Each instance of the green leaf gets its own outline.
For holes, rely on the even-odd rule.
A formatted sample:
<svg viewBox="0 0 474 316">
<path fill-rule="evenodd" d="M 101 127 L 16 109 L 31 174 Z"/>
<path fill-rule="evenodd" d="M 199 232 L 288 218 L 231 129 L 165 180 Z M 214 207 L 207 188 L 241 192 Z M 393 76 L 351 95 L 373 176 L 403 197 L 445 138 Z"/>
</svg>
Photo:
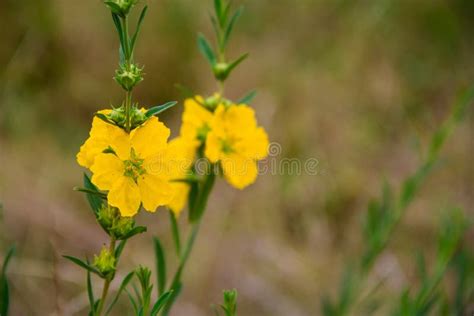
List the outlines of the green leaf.
<svg viewBox="0 0 474 316">
<path fill-rule="evenodd" d="M 227 76 L 242 62 L 250 55 L 247 53 L 241 56 L 236 60 L 229 65 L 227 69 Z"/>
<path fill-rule="evenodd" d="M 89 270 L 87 270 L 87 290 L 89 303 L 92 315 L 96 314 L 95 313 L 95 300 L 93 291 L 92 286 L 91 278 L 91 274 Z M 89 262 L 87 259 L 87 264 L 89 264 Z"/>
<path fill-rule="evenodd" d="M 120 63 L 122 63 L 125 59 L 123 48 L 125 47 L 125 40 L 126 42 L 125 36 L 120 19 L 118 14 L 114 13 L 112 13 L 112 18 L 118 34 L 119 38 L 119 42 L 120 44 L 119 49 Z"/>
<path fill-rule="evenodd" d="M 143 233 L 147 231 L 147 228 L 143 226 L 138 226 L 136 227 L 135 227 L 121 239 L 124 240 L 125 240 L 130 238 L 138 234 L 139 234 Z"/>
<path fill-rule="evenodd" d="M 243 97 L 237 101 L 237 104 L 247 104 L 247 105 L 251 103 L 256 96 L 258 91 L 254 90 L 252 91 L 251 91 Z"/>
<path fill-rule="evenodd" d="M 113 307 L 117 302 L 118 301 L 120 296 L 125 289 L 128 284 L 132 279 L 135 273 L 135 271 L 133 271 L 131 272 L 125 276 L 113 300 L 110 304 L 107 310 L 105 315 L 108 315 L 111 311 Z"/>
<path fill-rule="evenodd" d="M 149 109 L 147 111 L 144 115 L 148 118 L 152 116 L 155 116 L 163 112 L 176 105 L 178 103 L 175 101 L 171 101 L 162 105 L 156 106 Z"/>
<path fill-rule="evenodd" d="M 145 5 L 140 15 L 137 25 L 136 30 L 131 40 L 131 49 L 132 53 L 134 51 L 135 43 L 141 28 L 141 26 L 146 15 L 148 8 L 149 7 Z"/>
<path fill-rule="evenodd" d="M 230 38 L 230 36 L 234 28 L 235 24 L 242 14 L 243 12 L 243 7 L 241 6 L 234 14 L 231 19 L 226 29 L 225 35 L 224 36 L 223 47 L 224 49 L 227 45 Z"/>
<path fill-rule="evenodd" d="M 112 1 L 104 1 L 105 4 L 111 9 L 112 13 L 117 15 L 119 16 L 123 16 L 121 8 L 118 4 Z"/>
<path fill-rule="evenodd" d="M 126 244 L 127 240 L 122 240 L 116 248 L 114 252 L 114 255 L 117 261 L 118 261 L 123 251 Z"/>
<path fill-rule="evenodd" d="M 73 190 L 79 192 L 85 193 L 98 196 L 99 197 L 102 199 L 107 200 L 107 194 L 93 190 L 80 187 L 74 187 Z"/>
<path fill-rule="evenodd" d="M 182 284 L 181 282 L 177 282 L 170 292 L 170 296 L 167 300 L 162 313 L 163 316 L 168 316 L 169 313 L 172 306 L 174 302 L 181 292 L 182 288 Z"/>
<path fill-rule="evenodd" d="M 161 243 L 157 237 L 153 237 L 155 256 L 156 264 L 157 282 L 159 295 L 162 295 L 164 292 L 166 284 L 166 266 L 165 255 Z"/>
<path fill-rule="evenodd" d="M 191 185 L 190 191 L 188 195 L 189 215 L 189 220 L 190 220 L 196 216 L 194 215 L 198 197 L 199 193 L 199 183 L 197 182 L 193 182 L 189 184 Z"/>
<path fill-rule="evenodd" d="M 198 46 L 200 51 L 212 66 L 215 66 L 217 63 L 217 59 L 214 52 L 206 38 L 200 33 L 199 32 L 198 39 Z"/>
<path fill-rule="evenodd" d="M 125 291 L 133 307 L 135 314 L 136 316 L 138 313 L 138 306 L 136 301 L 133 297 L 131 293 L 126 289 L 125 290 Z"/>
<path fill-rule="evenodd" d="M 0 277 L 0 316 L 4 316 L 8 315 L 9 305 L 9 286 L 6 274 L 7 268 L 10 261 L 15 251 L 15 247 L 11 247 L 7 252 L 7 253 L 4 259 Z"/>
<path fill-rule="evenodd" d="M 181 253 L 181 242 L 180 237 L 179 228 L 176 216 L 172 210 L 169 210 L 169 214 L 172 231 L 173 239 L 175 244 L 176 252 L 178 256 L 179 257 Z"/>
<path fill-rule="evenodd" d="M 185 86 L 180 84 L 175 84 L 175 88 L 178 89 L 182 96 L 186 98 L 194 98 L 194 97 L 196 94 L 193 90 L 188 87 Z"/>
<path fill-rule="evenodd" d="M 222 11 L 222 0 L 214 0 L 214 6 L 216 15 L 219 19 L 220 21 L 223 12 Z"/>
<path fill-rule="evenodd" d="M 150 314 L 151 316 L 155 316 L 158 315 L 159 311 L 165 306 L 168 301 L 172 296 L 173 291 L 169 291 L 161 295 L 157 301 L 153 306 Z"/>
<path fill-rule="evenodd" d="M 71 261 L 77 265 L 85 269 L 86 270 L 96 274 L 102 277 L 102 275 L 97 269 L 83 261 L 77 258 L 70 256 L 64 255 L 63 257 Z"/>
<path fill-rule="evenodd" d="M 89 203 L 96 217 L 98 212 L 103 205 L 104 203 L 102 197 L 100 197 L 96 194 L 86 193 L 86 196 Z M 83 184 L 85 189 L 88 190 L 95 192 L 100 192 L 96 186 L 92 183 L 90 179 L 86 173 L 84 173 L 83 178 Z"/>
<path fill-rule="evenodd" d="M 190 213 L 190 218 L 191 222 L 195 222 L 199 220 L 201 218 L 206 207 L 208 198 L 211 191 L 215 182 L 215 175 L 211 170 L 210 172 L 205 178 L 199 193 L 198 198 L 195 203 L 195 207 L 193 207 L 193 211 L 194 212 Z"/>
</svg>

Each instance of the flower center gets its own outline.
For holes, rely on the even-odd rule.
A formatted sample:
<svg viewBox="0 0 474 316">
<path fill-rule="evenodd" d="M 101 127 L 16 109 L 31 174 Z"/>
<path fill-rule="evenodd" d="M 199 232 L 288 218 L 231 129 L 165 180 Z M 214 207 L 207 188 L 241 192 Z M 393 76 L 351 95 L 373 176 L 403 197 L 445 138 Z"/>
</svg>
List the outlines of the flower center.
<svg viewBox="0 0 474 316">
<path fill-rule="evenodd" d="M 124 175 L 131 178 L 135 181 L 139 178 L 138 177 L 146 173 L 146 171 L 143 165 L 144 161 L 145 160 L 141 159 L 136 155 L 134 150 L 132 148 L 130 158 L 131 159 L 124 161 L 125 172 L 124 170 Z"/>
<path fill-rule="evenodd" d="M 235 151 L 234 148 L 235 141 L 231 139 L 221 139 L 221 149 L 224 154 L 229 154 L 234 152 Z"/>
<path fill-rule="evenodd" d="M 205 141 L 206 137 L 208 133 L 211 129 L 207 123 L 206 123 L 197 129 L 197 136 L 198 140 L 203 141 Z"/>
</svg>

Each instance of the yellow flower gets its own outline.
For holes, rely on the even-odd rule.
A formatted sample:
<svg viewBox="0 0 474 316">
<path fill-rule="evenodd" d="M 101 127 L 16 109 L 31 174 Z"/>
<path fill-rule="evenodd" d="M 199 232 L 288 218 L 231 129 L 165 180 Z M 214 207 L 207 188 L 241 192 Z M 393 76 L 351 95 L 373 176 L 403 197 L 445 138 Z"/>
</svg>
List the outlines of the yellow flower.
<svg viewBox="0 0 474 316">
<path fill-rule="evenodd" d="M 187 139 L 192 141 L 197 140 L 204 141 L 209 130 L 213 115 L 212 113 L 202 106 L 199 102 L 204 102 L 203 98 L 197 95 L 196 98 L 190 99 L 185 100 L 184 108 L 185 107 L 182 120 L 183 120 L 180 132 L 181 136 Z"/>
<path fill-rule="evenodd" d="M 131 132 L 109 140 L 108 144 L 115 153 L 101 153 L 97 155 L 91 168 L 93 175 L 91 180 L 99 189 L 108 191 L 108 203 L 119 209 L 122 216 L 132 216 L 136 214 L 141 204 L 147 211 L 154 212 L 157 207 L 168 204 L 173 196 L 173 189 L 169 181 L 173 173 L 168 162 L 170 155 L 168 148 L 167 140 L 170 134 L 170 130 L 154 116 L 141 126 Z"/>
<path fill-rule="evenodd" d="M 77 155 L 77 160 L 80 165 L 86 168 L 90 168 L 93 164 L 96 156 L 104 151 L 115 138 L 119 137 L 123 137 L 126 135 L 125 131 L 118 127 L 105 122 L 97 117 L 93 117 L 92 127 L 90 132 L 90 136 L 85 143 L 81 146 L 80 151 Z M 97 113 L 104 114 L 110 114 L 113 110 L 102 110 Z"/>
<path fill-rule="evenodd" d="M 257 161 L 266 157 L 269 142 L 268 137 L 264 129 L 257 126 L 254 110 L 247 106 L 243 105 L 233 105 L 227 108 L 223 105 L 219 105 L 216 110 L 211 125 L 211 130 L 207 135 L 205 153 L 207 158 L 214 163 L 220 162 L 226 179 L 230 184 L 237 188 L 242 189 L 255 182 L 258 172 L 257 165 Z"/>
<path fill-rule="evenodd" d="M 187 140 L 182 137 L 178 137 L 169 142 L 169 152 L 171 157 L 173 157 L 171 162 L 172 170 L 172 185 L 174 192 L 174 196 L 168 204 L 167 206 L 174 212 L 176 216 L 179 216 L 187 201 L 190 188 L 188 183 L 176 181 L 174 180 L 183 180 L 188 176 L 196 154 L 196 149 L 199 145 L 199 141 L 191 141 Z"/>
</svg>

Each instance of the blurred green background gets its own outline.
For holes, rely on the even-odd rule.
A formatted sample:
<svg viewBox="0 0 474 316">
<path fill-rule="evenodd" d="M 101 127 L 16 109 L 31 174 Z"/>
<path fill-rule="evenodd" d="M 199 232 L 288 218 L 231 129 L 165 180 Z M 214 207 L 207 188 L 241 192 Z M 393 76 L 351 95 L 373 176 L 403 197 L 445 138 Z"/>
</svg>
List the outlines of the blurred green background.
<svg viewBox="0 0 474 316">
<path fill-rule="evenodd" d="M 246 7 L 228 51 L 233 58 L 248 50 L 250 57 L 227 82 L 228 97 L 236 99 L 255 88 L 259 93 L 253 104 L 260 123 L 266 128 L 272 141 L 281 145 L 281 154 L 271 157 L 275 162 L 287 158 L 318 159 L 317 175 L 280 173 L 261 175 L 256 184 L 240 193 L 221 180 L 211 198 L 203 227 L 184 278 L 185 288 L 173 315 L 211 315 L 210 303 L 220 303 L 222 288 L 238 288 L 240 315 L 273 316 L 319 315 L 320 295 L 336 291 L 344 262 L 360 249 L 359 219 L 371 197 L 377 195 L 385 178 L 395 185 L 416 167 L 430 135 L 443 120 L 459 92 L 474 82 L 474 0 L 241 0 Z M 0 200 L 4 206 L 1 234 L 2 250 L 15 243 L 18 250 L 11 267 L 12 315 L 83 315 L 87 306 L 84 272 L 62 258 L 63 254 L 92 257 L 108 239 L 95 222 L 83 195 L 71 189 L 81 184 L 82 172 L 74 157 L 87 135 L 94 111 L 122 102 L 122 91 L 112 79 L 118 58 L 118 42 L 109 12 L 99 0 L 0 0 Z M 149 10 L 137 48 L 136 60 L 145 66 L 146 78 L 136 91 L 134 98 L 147 107 L 177 99 L 181 103 L 160 118 L 178 134 L 183 97 L 174 86 L 177 82 L 205 95 L 212 94 L 216 87 L 208 66 L 197 50 L 196 37 L 198 30 L 211 37 L 211 0 L 148 0 Z M 447 206 L 458 205 L 472 215 L 474 170 L 473 157 L 473 107 L 444 150 L 442 161 L 405 217 L 374 272 L 387 278 L 383 291 L 387 298 L 415 280 L 413 253 L 418 248 L 432 259 L 439 215 Z M 151 235 L 158 235 L 172 248 L 166 211 L 154 215 L 141 214 L 137 221 L 148 226 L 148 233 L 133 239 L 123 256 L 120 271 L 142 264 L 154 266 Z M 470 230 L 466 242 L 472 248 L 474 232 Z M 186 227 L 185 215 L 180 222 Z"/>
</svg>

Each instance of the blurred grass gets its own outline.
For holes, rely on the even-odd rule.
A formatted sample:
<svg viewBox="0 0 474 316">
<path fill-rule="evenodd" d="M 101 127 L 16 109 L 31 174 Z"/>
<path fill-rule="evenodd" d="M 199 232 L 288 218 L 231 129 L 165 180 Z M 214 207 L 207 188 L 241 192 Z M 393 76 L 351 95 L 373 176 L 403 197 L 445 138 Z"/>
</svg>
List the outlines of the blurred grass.
<svg viewBox="0 0 474 316">
<path fill-rule="evenodd" d="M 457 93 L 474 81 L 474 3 L 469 0 L 367 0 L 361 1 L 333 0 L 250 0 L 234 2 L 247 6 L 230 49 L 232 57 L 249 50 L 251 56 L 228 82 L 229 97 L 238 98 L 255 87 L 260 92 L 254 103 L 259 121 L 284 151 L 278 158 L 318 158 L 318 175 L 263 175 L 252 188 L 239 193 L 221 182 L 211 200 L 203 231 L 185 277 L 184 297 L 177 306 L 175 315 L 211 315 L 209 304 L 220 300 L 222 287 L 239 289 L 239 310 L 242 315 L 315 315 L 319 310 L 317 297 L 336 288 L 344 256 L 360 249 L 358 234 L 359 214 L 370 197 L 377 194 L 385 176 L 397 182 L 411 172 L 421 158 L 416 155 L 445 116 Z M 105 238 L 93 220 L 83 196 L 71 191 L 81 180 L 81 169 L 75 164 L 75 154 L 86 137 L 93 111 L 121 101 L 121 92 L 112 79 L 118 46 L 109 14 L 100 1 L 6 0 L 0 1 L 0 31 L 0 201 L 4 204 L 2 245 L 17 242 L 17 264 L 12 264 L 12 315 L 70 314 L 87 303 L 82 288 L 85 276 L 58 256 L 66 252 L 81 255 L 97 252 Z M 212 32 L 208 17 L 211 1 L 171 0 L 149 0 L 150 11 L 137 48 L 137 60 L 145 65 L 146 79 L 135 95 L 145 106 L 182 99 L 173 84 L 181 83 L 207 95 L 216 89 L 211 76 L 195 45 L 197 31 Z M 409 211 L 390 249 L 385 255 L 392 277 L 387 294 L 413 281 L 411 248 L 423 248 L 433 258 L 437 212 L 453 202 L 472 213 L 474 172 L 472 164 L 473 107 L 443 153 L 444 161 Z M 150 233 L 132 242 L 124 265 L 152 264 L 151 233 L 169 237 L 166 213 L 141 215 L 139 221 L 150 224 Z M 176 135 L 182 109 L 180 105 L 162 117 Z"/>
</svg>

